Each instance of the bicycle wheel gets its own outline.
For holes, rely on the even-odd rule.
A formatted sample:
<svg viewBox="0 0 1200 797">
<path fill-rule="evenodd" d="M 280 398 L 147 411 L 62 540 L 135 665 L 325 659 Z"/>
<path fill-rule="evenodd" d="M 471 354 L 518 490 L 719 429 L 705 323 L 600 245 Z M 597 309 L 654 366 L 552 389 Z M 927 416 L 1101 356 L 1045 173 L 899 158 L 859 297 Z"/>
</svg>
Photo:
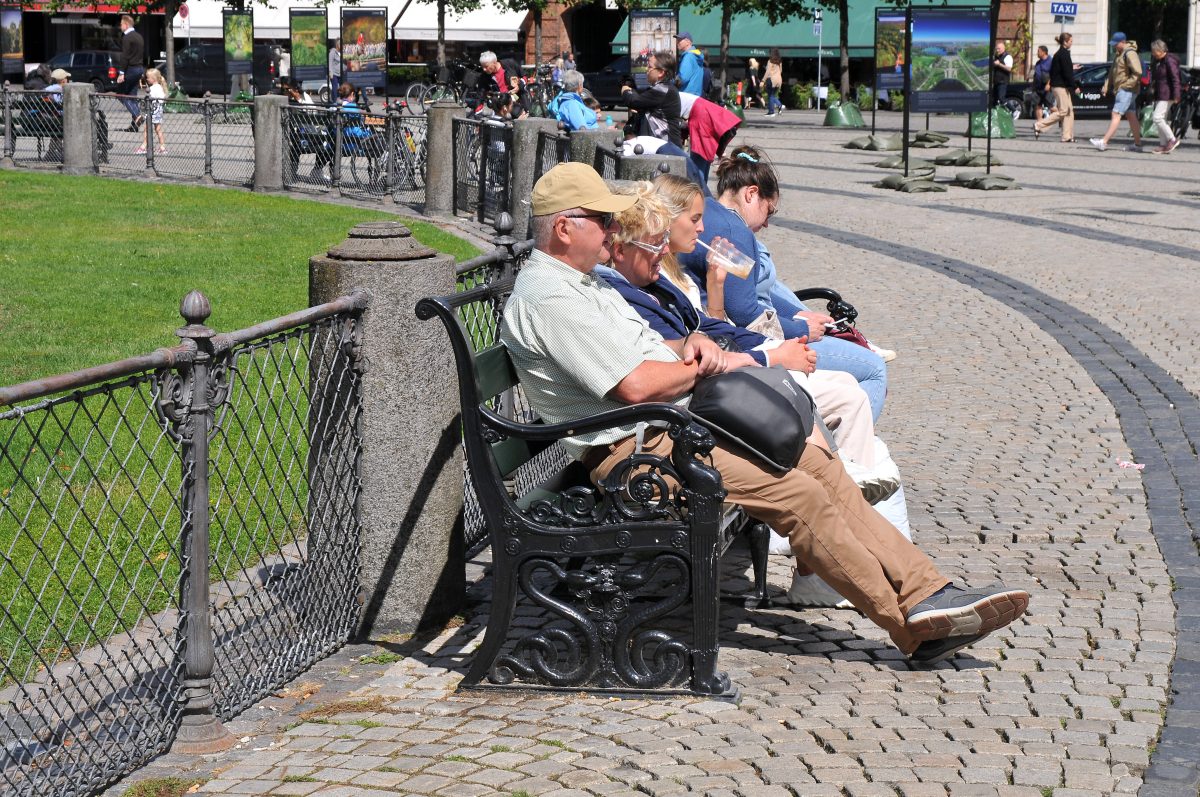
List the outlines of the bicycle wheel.
<svg viewBox="0 0 1200 797">
<path fill-rule="evenodd" d="M 453 86 L 443 83 L 438 83 L 431 87 L 425 96 L 424 100 L 427 112 L 429 106 L 436 102 L 446 100 L 458 102 L 458 97 Z"/>
<path fill-rule="evenodd" d="M 405 100 L 407 112 L 412 115 L 420 115 L 426 112 L 424 105 L 424 98 L 429 90 L 429 85 L 419 82 L 415 82 L 408 87 L 405 96 Z"/>
<path fill-rule="evenodd" d="M 385 146 L 377 156 L 367 156 L 368 183 L 367 188 L 371 193 L 383 195 L 388 189 L 388 174 L 390 154 Z"/>
</svg>

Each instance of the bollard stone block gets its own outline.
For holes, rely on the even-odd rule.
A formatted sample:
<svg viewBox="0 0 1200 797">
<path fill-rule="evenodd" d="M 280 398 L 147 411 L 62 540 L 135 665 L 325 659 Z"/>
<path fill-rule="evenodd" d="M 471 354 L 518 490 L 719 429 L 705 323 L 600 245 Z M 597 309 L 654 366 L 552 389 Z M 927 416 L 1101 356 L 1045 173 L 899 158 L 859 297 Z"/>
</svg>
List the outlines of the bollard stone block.
<svg viewBox="0 0 1200 797">
<path fill-rule="evenodd" d="M 258 95 L 254 101 L 254 119 L 255 129 L 254 140 L 255 158 L 253 191 L 279 191 L 283 189 L 283 157 L 284 137 L 282 131 L 282 109 L 287 103 L 287 99 L 279 95 Z"/>
<path fill-rule="evenodd" d="M 514 121 L 513 156 L 511 173 L 513 176 L 510 194 L 512 201 L 511 215 L 514 229 L 523 235 L 528 231 L 531 212 L 529 202 L 536 165 L 538 138 L 540 132 L 554 133 L 558 132 L 558 123 L 553 119 L 530 117 Z"/>
<path fill-rule="evenodd" d="M 96 138 L 90 98 L 95 88 L 89 83 L 68 83 L 63 90 L 63 172 L 67 174 L 88 174 L 96 172 L 93 157 L 93 148 Z"/>
<path fill-rule="evenodd" d="M 611 130 L 580 130 L 571 133 L 571 160 L 591 165 L 594 161 L 596 146 L 600 144 L 611 146 L 622 138 L 619 131 Z"/>
<path fill-rule="evenodd" d="M 428 111 L 426 193 L 425 213 L 432 215 L 454 215 L 454 183 L 453 160 L 454 151 L 453 118 L 466 116 L 466 109 L 452 101 L 440 101 L 433 104 Z"/>
<path fill-rule="evenodd" d="M 647 155 L 642 155 L 621 158 L 618 165 L 618 179 L 625 180 L 653 180 L 659 173 L 668 172 L 686 178 L 688 177 L 686 159 L 679 156 Z"/>
<path fill-rule="evenodd" d="M 310 261 L 310 303 L 319 304 L 358 289 L 366 289 L 373 298 L 363 320 L 361 353 L 368 365 L 362 377 L 361 432 L 362 613 L 359 628 L 360 638 L 439 626 L 458 611 L 466 595 L 462 527 L 463 475 L 455 366 L 445 339 L 434 326 L 420 322 L 412 310 L 419 298 L 455 292 L 455 260 L 419 244 L 400 222 L 384 221 L 357 225 L 346 241 Z"/>
</svg>

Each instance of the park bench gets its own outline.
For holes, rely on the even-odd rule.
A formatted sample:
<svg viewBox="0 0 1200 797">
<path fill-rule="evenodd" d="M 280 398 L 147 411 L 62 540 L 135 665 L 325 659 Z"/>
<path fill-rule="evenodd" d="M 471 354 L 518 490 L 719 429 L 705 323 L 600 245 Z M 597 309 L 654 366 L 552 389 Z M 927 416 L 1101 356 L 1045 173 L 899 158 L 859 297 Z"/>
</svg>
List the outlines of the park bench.
<svg viewBox="0 0 1200 797">
<path fill-rule="evenodd" d="M 709 432 L 691 420 L 686 409 L 669 404 L 634 405 L 567 424 L 549 425 L 505 411 L 499 398 L 519 388 L 517 374 L 502 343 L 476 351 L 460 315 L 499 309 L 513 286 L 511 278 L 453 295 L 422 299 L 416 310 L 421 319 L 439 318 L 449 334 L 458 372 L 464 447 L 473 485 L 489 530 L 492 555 L 492 604 L 484 637 L 462 686 L 477 686 L 486 677 L 492 685 L 618 693 L 659 693 L 733 697 L 736 691 L 717 666 L 720 559 L 740 532 L 749 534 L 755 573 L 754 603 L 765 601 L 768 529 L 724 502 L 720 475 L 704 461 L 714 442 Z M 521 495 L 510 494 L 509 476 L 563 437 L 644 421 L 667 425 L 676 445 L 669 460 L 646 454 L 634 455 L 596 487 L 578 461 L 557 469 Z M 530 628 L 513 617 L 519 597 L 543 608 L 552 619 L 540 628 Z M 675 610 L 691 606 L 690 624 Z"/>
<path fill-rule="evenodd" d="M 27 137 L 36 139 L 37 154 L 39 160 L 61 161 L 63 150 L 63 113 L 61 105 L 56 102 L 54 96 L 49 93 L 26 92 L 15 94 L 11 107 L 11 132 L 14 137 Z"/>
</svg>

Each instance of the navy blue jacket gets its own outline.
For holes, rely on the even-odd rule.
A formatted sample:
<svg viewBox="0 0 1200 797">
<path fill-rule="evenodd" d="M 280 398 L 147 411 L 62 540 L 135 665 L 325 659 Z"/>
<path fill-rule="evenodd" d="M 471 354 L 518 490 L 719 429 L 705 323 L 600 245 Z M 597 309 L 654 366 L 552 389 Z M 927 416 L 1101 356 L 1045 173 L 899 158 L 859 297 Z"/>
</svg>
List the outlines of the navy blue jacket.
<svg viewBox="0 0 1200 797">
<path fill-rule="evenodd" d="M 665 306 L 646 289 L 634 286 L 612 267 L 598 266 L 594 273 L 605 280 L 617 290 L 654 331 L 658 332 L 666 340 L 680 340 L 697 329 L 710 337 L 718 335 L 728 336 L 760 365 L 767 365 L 767 359 L 764 352 L 752 350 L 766 341 L 764 336 L 697 312 L 687 297 L 667 279 L 658 279 L 657 287 L 671 296 Z"/>
</svg>

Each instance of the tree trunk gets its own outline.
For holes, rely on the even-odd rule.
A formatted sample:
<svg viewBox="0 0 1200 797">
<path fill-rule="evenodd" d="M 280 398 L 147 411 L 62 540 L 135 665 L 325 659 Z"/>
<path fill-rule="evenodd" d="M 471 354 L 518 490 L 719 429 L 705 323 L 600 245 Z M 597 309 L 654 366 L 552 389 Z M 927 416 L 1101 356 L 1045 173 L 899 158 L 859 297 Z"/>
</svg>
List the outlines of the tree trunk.
<svg viewBox="0 0 1200 797">
<path fill-rule="evenodd" d="M 840 68 L 841 72 L 839 92 L 845 102 L 850 95 L 849 51 L 848 45 L 849 35 L 849 17 L 848 0 L 838 0 L 839 20 L 839 34 Z"/>
<path fill-rule="evenodd" d="M 164 5 L 164 40 L 166 80 L 169 87 L 174 86 L 175 80 L 175 57 L 173 19 L 178 10 L 178 0 L 168 0 Z"/>
<path fill-rule="evenodd" d="M 445 0 L 438 0 L 437 9 L 438 30 L 437 31 L 437 64 L 439 69 L 446 67 L 445 40 L 445 20 L 446 4 Z"/>
<path fill-rule="evenodd" d="M 727 0 L 722 5 L 722 9 L 720 41 L 720 82 L 722 92 L 727 92 L 726 88 L 728 80 L 728 54 L 729 50 L 732 13 L 732 4 Z"/>
<path fill-rule="evenodd" d="M 537 78 L 537 68 L 541 63 L 543 58 L 542 17 L 542 9 L 539 5 L 532 8 L 534 16 L 535 48 L 534 60 L 533 58 L 535 81 Z"/>
</svg>

